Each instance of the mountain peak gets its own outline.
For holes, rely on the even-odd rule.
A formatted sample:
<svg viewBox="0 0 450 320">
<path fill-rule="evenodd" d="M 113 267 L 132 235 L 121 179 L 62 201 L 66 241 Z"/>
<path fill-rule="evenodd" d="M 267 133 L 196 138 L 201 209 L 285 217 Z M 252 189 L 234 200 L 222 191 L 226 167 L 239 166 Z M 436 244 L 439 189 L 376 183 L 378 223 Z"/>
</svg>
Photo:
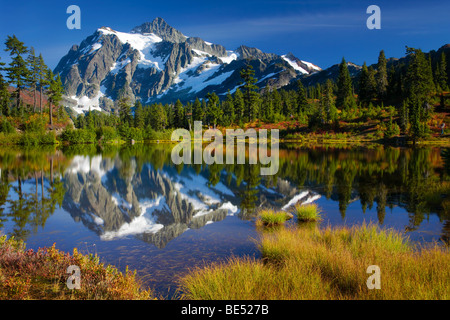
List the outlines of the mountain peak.
<svg viewBox="0 0 450 320">
<path fill-rule="evenodd" d="M 167 24 L 163 18 L 157 17 L 151 22 L 146 22 L 132 29 L 131 33 L 136 33 L 143 34 L 152 33 L 162 38 L 163 40 L 178 43 L 186 41 L 186 37 L 181 32 Z"/>
</svg>

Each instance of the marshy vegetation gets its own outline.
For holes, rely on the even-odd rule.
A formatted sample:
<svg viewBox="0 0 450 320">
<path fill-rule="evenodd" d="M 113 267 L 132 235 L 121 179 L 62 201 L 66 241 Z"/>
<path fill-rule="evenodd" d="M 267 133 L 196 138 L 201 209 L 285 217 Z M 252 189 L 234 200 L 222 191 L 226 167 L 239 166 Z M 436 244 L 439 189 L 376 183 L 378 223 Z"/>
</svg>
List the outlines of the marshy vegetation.
<svg viewBox="0 0 450 320">
<path fill-rule="evenodd" d="M 231 258 L 227 263 L 217 263 L 205 268 L 195 270 L 181 280 L 182 297 L 186 299 L 227 300 L 253 299 L 258 300 L 287 300 L 308 299 L 312 300 L 363 299 L 384 299 L 388 300 L 407 299 L 450 299 L 450 255 L 448 249 L 437 245 L 419 250 L 398 232 L 391 230 L 383 230 L 374 225 L 364 225 L 351 227 L 327 228 L 320 229 L 308 223 L 300 226 L 279 228 L 274 232 L 263 232 L 259 245 L 263 259 L 248 258 Z M 381 271 L 381 290 L 371 290 L 365 285 L 369 276 L 366 272 L 369 265 L 378 265 Z"/>
</svg>

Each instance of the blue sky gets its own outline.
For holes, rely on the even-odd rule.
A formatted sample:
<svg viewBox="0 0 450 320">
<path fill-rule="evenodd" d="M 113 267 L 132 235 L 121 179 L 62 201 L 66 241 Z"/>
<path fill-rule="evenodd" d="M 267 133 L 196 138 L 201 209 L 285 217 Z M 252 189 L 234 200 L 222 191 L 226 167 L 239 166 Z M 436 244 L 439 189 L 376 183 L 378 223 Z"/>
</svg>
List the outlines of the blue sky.
<svg viewBox="0 0 450 320">
<path fill-rule="evenodd" d="M 187 36 L 198 36 L 207 41 L 224 45 L 230 51 L 242 44 L 280 55 L 291 52 L 300 59 L 312 62 L 324 68 L 340 62 L 343 56 L 348 60 L 361 65 L 365 60 L 368 64 L 376 62 L 379 51 L 384 49 L 387 57 L 399 57 L 405 55 L 405 45 L 420 48 L 425 51 L 436 50 L 443 45 L 450 42 L 450 1 L 423 0 L 419 1 L 350 0 L 344 1 L 329 0 L 271 1 L 236 0 L 206 1 L 166 0 L 150 1 L 122 0 L 99 1 L 61 0 L 57 1 L 42 0 L 38 1 L 4 1 L 0 6 L 0 38 L 2 50 L 7 35 L 14 34 L 28 46 L 33 46 L 37 53 L 42 53 L 48 65 L 54 68 L 61 57 L 65 55 L 73 44 L 78 44 L 101 26 L 108 26 L 115 30 L 127 32 L 136 26 L 160 16 Z M 81 9 L 81 30 L 68 30 L 65 22 L 69 16 L 66 12 L 67 6 L 77 4 Z M 368 30 L 365 22 L 369 16 L 366 12 L 367 7 L 374 4 L 381 8 L 381 30 Z M 1 61 L 8 61 L 6 52 L 0 50 Z"/>
</svg>

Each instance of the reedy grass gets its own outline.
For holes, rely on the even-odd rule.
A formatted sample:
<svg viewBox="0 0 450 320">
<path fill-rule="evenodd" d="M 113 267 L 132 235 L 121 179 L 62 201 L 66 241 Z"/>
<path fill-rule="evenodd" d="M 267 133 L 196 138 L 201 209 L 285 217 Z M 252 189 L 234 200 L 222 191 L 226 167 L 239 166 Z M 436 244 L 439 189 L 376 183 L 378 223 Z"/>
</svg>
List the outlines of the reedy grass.
<svg viewBox="0 0 450 320">
<path fill-rule="evenodd" d="M 184 293 L 183 298 L 190 299 L 254 299 L 258 300 L 309 299 L 317 300 L 328 299 L 384 299 L 388 300 L 407 299 L 450 299 L 450 254 L 448 248 L 436 245 L 418 250 L 401 234 L 395 231 L 381 229 L 375 225 L 363 225 L 359 226 L 318 229 L 305 226 L 281 228 L 274 232 L 262 234 L 259 244 L 263 259 L 241 258 L 232 258 L 226 263 L 214 264 L 209 267 L 195 270 L 181 280 L 181 289 Z M 378 265 L 381 271 L 381 289 L 368 290 L 366 283 L 370 274 L 366 273 L 369 265 Z"/>
<path fill-rule="evenodd" d="M 257 226 L 268 226 L 270 227 L 282 225 L 283 223 L 292 218 L 292 215 L 284 211 L 276 211 L 272 209 L 266 209 L 259 212 L 257 221 L 256 222 Z"/>
<path fill-rule="evenodd" d="M 317 204 L 312 204 L 314 203 L 308 204 L 303 205 L 299 203 L 294 206 L 294 213 L 296 214 L 298 221 L 303 222 L 314 222 L 321 221 L 322 219 L 321 215 L 321 211 Z"/>
</svg>

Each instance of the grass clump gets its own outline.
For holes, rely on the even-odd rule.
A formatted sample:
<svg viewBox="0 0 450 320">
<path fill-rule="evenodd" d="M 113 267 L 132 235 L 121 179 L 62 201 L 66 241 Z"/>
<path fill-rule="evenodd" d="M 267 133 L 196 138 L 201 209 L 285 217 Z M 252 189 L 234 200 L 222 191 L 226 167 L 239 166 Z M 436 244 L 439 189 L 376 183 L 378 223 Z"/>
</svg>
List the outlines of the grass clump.
<svg viewBox="0 0 450 320">
<path fill-rule="evenodd" d="M 450 298 L 450 249 L 436 245 L 418 250 L 400 233 L 390 230 L 384 230 L 374 225 L 364 225 L 350 228 L 346 227 L 320 229 L 316 227 L 312 228 L 307 224 L 295 227 L 285 227 L 271 233 L 263 233 L 259 244 L 263 259 L 241 258 L 234 258 L 225 263 L 215 264 L 208 267 L 195 270 L 180 281 L 184 299 L 212 299 L 225 300 L 229 299 L 284 300 L 309 299 L 307 300 L 372 299 L 396 300 L 401 299 L 439 299 L 446 300 Z M 369 290 L 366 284 L 368 277 L 367 268 L 372 265 L 380 266 L 381 273 L 381 289 Z"/>
<path fill-rule="evenodd" d="M 152 299 L 151 291 L 142 290 L 139 282 L 136 278 L 136 273 L 128 270 L 124 273 L 119 272 L 116 268 L 110 265 L 104 266 L 96 255 L 83 255 L 74 248 L 73 255 L 56 250 L 55 245 L 48 248 L 41 248 L 37 251 L 27 250 L 23 242 L 4 236 L 0 238 L 0 300 L 10 299 L 17 300 L 32 300 L 36 299 L 43 300 L 127 300 Z M 70 274 L 65 272 L 70 265 L 79 266 L 81 277 L 81 289 L 68 290 L 66 283 Z"/>
<path fill-rule="evenodd" d="M 317 222 L 322 220 L 321 215 L 321 211 L 317 204 L 307 204 L 303 205 L 299 203 L 295 205 L 294 209 L 294 213 L 296 214 L 298 221 L 303 222 Z"/>
<path fill-rule="evenodd" d="M 292 215 L 284 211 L 277 211 L 270 209 L 266 209 L 259 212 L 257 222 L 256 221 L 257 226 L 268 226 L 270 227 L 282 225 L 285 222 L 293 217 Z"/>
</svg>

